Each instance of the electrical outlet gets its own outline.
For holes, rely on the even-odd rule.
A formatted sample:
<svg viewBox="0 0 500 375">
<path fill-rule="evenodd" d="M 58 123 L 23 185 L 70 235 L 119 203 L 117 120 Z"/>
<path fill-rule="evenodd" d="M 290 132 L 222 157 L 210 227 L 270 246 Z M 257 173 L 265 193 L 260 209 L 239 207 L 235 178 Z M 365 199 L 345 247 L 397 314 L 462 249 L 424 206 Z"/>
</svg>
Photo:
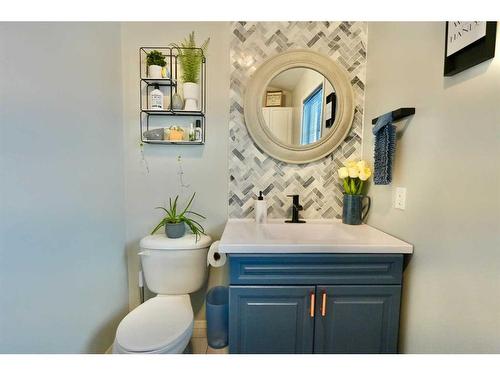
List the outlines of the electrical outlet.
<svg viewBox="0 0 500 375">
<path fill-rule="evenodd" d="M 398 209 L 404 210 L 406 205 L 406 188 L 402 187 L 397 187 L 395 192 L 394 207 Z"/>
</svg>

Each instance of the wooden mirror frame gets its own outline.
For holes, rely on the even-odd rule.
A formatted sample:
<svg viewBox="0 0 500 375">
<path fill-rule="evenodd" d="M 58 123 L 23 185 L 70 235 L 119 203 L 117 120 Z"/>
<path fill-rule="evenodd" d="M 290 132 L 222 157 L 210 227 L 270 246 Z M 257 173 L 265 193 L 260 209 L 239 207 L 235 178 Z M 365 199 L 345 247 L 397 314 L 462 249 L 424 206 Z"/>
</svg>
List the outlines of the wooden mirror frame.
<svg viewBox="0 0 500 375">
<path fill-rule="evenodd" d="M 244 113 L 246 125 L 250 135 L 254 141 L 262 150 L 275 159 L 289 163 L 298 164 L 305 164 L 322 158 L 333 152 L 344 140 L 348 134 L 352 124 L 354 115 L 354 97 L 351 85 L 347 74 L 336 62 L 321 54 L 307 50 L 294 50 L 282 53 L 269 59 L 262 63 L 252 76 L 246 88 L 244 104 Z M 269 82 L 278 74 L 291 68 L 307 68 L 315 70 L 329 80 L 333 87 L 337 96 L 337 107 L 335 120 L 328 133 L 318 141 L 308 145 L 292 145 L 283 143 L 273 135 L 266 123 L 262 113 L 262 100 Z"/>
</svg>

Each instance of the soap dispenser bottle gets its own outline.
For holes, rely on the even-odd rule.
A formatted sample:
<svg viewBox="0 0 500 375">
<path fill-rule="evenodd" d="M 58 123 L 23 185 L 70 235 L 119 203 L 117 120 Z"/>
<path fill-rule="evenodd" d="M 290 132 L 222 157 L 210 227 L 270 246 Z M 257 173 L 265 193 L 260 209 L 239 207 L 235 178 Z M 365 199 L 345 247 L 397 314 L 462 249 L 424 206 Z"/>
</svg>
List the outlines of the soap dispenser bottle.
<svg viewBox="0 0 500 375">
<path fill-rule="evenodd" d="M 158 84 L 155 84 L 155 89 L 151 91 L 150 96 L 151 109 L 158 110 L 162 110 L 163 106 L 164 96 L 160 89 Z"/>
<path fill-rule="evenodd" d="M 255 202 L 255 208 L 254 206 L 255 216 L 255 221 L 260 224 L 262 223 L 266 223 L 267 221 L 267 205 L 265 200 L 264 199 L 262 191 L 259 191 L 259 196 Z"/>
</svg>

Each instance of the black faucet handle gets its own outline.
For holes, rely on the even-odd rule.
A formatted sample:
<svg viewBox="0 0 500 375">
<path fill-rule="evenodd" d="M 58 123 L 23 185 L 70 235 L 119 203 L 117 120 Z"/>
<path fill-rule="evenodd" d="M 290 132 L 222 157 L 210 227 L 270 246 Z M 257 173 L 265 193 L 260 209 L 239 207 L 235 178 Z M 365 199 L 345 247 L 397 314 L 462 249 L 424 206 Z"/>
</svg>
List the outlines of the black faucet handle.
<svg viewBox="0 0 500 375">
<path fill-rule="evenodd" d="M 291 194 L 286 196 L 291 197 L 293 198 L 292 209 L 292 218 L 291 220 L 287 220 L 284 222 L 289 223 L 305 223 L 305 221 L 299 219 L 299 211 L 303 210 L 303 206 L 299 204 L 299 194 Z"/>
<path fill-rule="evenodd" d="M 301 209 L 302 209 L 301 205 L 299 203 L 299 194 L 291 194 L 286 196 L 294 198 L 293 199 L 293 206 L 300 210 Z"/>
</svg>

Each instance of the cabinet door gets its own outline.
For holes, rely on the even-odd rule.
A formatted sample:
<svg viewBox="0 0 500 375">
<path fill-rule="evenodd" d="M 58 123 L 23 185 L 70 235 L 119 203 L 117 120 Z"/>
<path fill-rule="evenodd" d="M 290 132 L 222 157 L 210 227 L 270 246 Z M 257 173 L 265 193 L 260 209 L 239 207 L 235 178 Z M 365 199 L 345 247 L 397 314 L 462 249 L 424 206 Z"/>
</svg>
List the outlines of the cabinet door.
<svg viewBox="0 0 500 375">
<path fill-rule="evenodd" d="M 313 345 L 314 319 L 311 315 L 311 303 L 315 290 L 315 286 L 230 286 L 229 317 L 229 347 L 230 353 L 312 353 Z"/>
<path fill-rule="evenodd" d="M 358 353 L 362 354 L 383 353 L 397 353 L 401 285 L 355 285 L 353 286 L 317 286 L 317 294 L 314 348 L 314 353 Z"/>
</svg>

